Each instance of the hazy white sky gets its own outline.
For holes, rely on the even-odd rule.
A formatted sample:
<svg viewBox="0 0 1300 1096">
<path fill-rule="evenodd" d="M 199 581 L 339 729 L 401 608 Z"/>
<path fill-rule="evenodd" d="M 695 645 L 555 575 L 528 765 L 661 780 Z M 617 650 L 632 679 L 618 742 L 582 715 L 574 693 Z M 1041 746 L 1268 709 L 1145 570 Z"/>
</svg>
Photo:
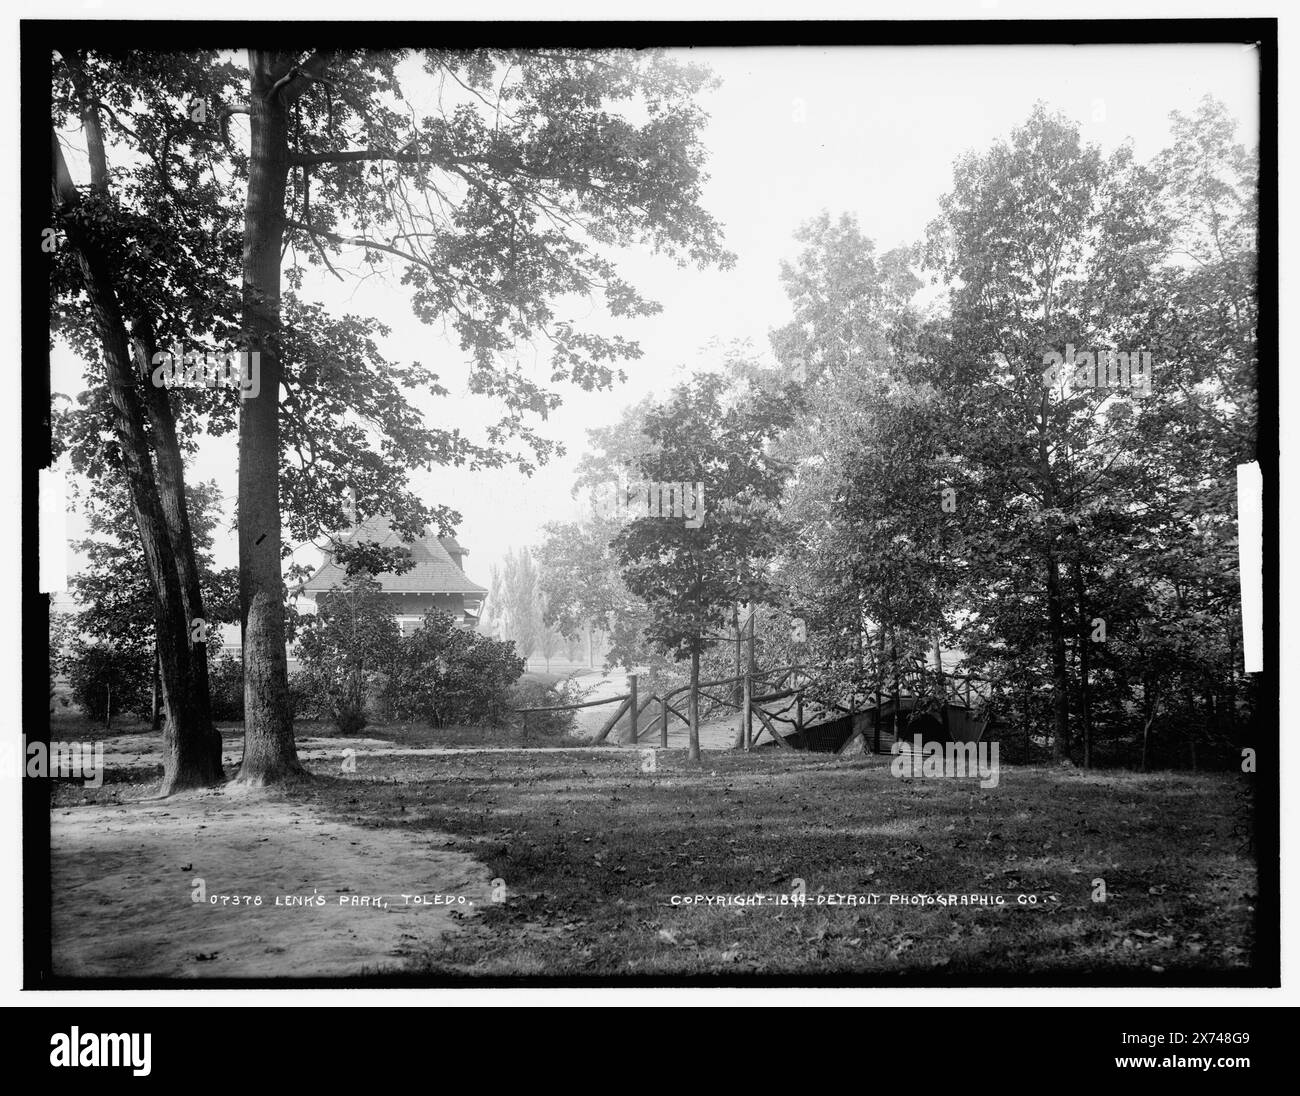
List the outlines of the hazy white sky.
<svg viewBox="0 0 1300 1096">
<path fill-rule="evenodd" d="M 607 424 L 648 390 L 663 394 L 685 371 L 710 364 L 702 350 L 710 340 L 750 339 L 764 353 L 768 329 L 787 320 L 790 312 L 778 280 L 779 261 L 795 254 L 794 229 L 821 210 L 854 213 L 879 252 L 919 240 L 950 183 L 952 161 L 967 149 L 982 150 L 1024 121 L 1039 98 L 1080 123 L 1083 137 L 1108 151 L 1131 139 L 1138 159 L 1150 159 L 1168 144 L 1170 110 L 1190 112 L 1207 92 L 1224 101 L 1240 123 L 1238 140 L 1253 146 L 1258 126 L 1257 53 L 1233 43 L 1222 46 L 850 48 L 746 48 L 692 51 L 721 77 L 723 85 L 704 102 L 711 118 L 705 139 L 711 155 L 705 205 L 725 225 L 727 245 L 739 258 L 729 273 L 680 269 L 668 260 L 635 250 L 616 255 L 624 276 L 665 307 L 659 316 L 623 323 L 620 332 L 641 342 L 645 357 L 627 367 L 630 381 L 613 392 L 590 394 L 566 388 L 564 405 L 545 426 L 547 435 L 565 440 L 569 453 L 528 480 L 511 470 L 472 473 L 448 468 L 415 474 L 414 482 L 430 501 L 446 503 L 465 515 L 458 536 L 470 552 L 466 570 L 481 584 L 508 547 L 535 543 L 541 523 L 575 515 L 569 491 L 587 427 Z M 451 339 L 413 319 L 395 271 L 386 281 L 309 280 L 305 291 L 333 308 L 377 316 L 393 329 L 384 347 L 393 361 L 419 360 L 440 373 L 452 396 L 415 400 L 429 415 L 472 431 L 495 418 L 494 409 L 479 397 L 466 398 L 464 359 Z M 219 480 L 233 518 L 236 461 L 234 438 L 206 439 L 190 477 Z M 73 392 L 80 386 L 81 366 L 60 351 L 54 355 L 54 391 Z M 230 566 L 238 559 L 233 532 L 217 544 L 217 563 Z M 600 321 L 584 304 L 564 319 Z M 69 537 L 84 535 L 80 520 L 71 516 Z M 420 87 L 405 89 L 418 101 Z M 299 555 L 314 562 L 314 549 Z"/>
</svg>

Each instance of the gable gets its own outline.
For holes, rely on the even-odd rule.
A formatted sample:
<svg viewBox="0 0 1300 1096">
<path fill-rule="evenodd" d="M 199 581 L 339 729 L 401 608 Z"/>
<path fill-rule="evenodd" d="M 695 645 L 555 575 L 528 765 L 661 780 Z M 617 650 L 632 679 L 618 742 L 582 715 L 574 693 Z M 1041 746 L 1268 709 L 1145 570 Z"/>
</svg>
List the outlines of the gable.
<svg viewBox="0 0 1300 1096">
<path fill-rule="evenodd" d="M 402 574 L 383 573 L 373 576 L 385 593 L 442 593 L 461 594 L 484 597 L 488 590 L 470 580 L 457 564 L 440 539 L 430 530 L 409 545 L 394 531 L 386 518 L 380 516 L 367 519 L 339 539 L 345 544 L 373 541 L 385 546 L 408 548 L 411 552 L 414 566 Z M 347 577 L 346 569 L 330 559 L 300 588 L 307 593 L 327 592 L 331 587 L 343 585 Z M 455 549 L 463 551 L 453 538 L 446 538 Z"/>
</svg>

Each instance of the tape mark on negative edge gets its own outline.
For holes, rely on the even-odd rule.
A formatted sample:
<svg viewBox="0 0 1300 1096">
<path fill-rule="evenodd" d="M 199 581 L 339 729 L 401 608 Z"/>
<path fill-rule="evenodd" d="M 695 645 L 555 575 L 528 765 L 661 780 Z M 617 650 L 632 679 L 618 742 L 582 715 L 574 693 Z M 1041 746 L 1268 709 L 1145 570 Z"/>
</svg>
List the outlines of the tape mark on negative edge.
<svg viewBox="0 0 1300 1096">
<path fill-rule="evenodd" d="M 1237 489 L 1239 564 L 1244 668 L 1247 673 L 1263 672 L 1263 596 L 1262 583 L 1263 545 L 1262 472 L 1257 461 L 1237 465 Z"/>
<path fill-rule="evenodd" d="M 39 471 L 38 532 L 38 558 L 39 592 L 53 594 L 67 590 L 67 486 L 65 470 L 52 465 Z"/>
</svg>

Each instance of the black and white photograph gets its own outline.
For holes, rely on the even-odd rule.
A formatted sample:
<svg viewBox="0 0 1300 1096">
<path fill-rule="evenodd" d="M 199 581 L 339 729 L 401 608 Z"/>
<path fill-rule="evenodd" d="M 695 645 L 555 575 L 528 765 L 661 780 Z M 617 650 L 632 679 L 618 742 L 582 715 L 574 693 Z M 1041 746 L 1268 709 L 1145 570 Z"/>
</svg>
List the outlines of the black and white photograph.
<svg viewBox="0 0 1300 1096">
<path fill-rule="evenodd" d="M 906 22 L 883 7 L 842 22 L 413 22 L 200 21 L 30 17 L 21 24 L 21 180 L 21 444 L 22 740 L 5 761 L 22 807 L 22 971 L 25 991 L 269 990 L 776 987 L 1250 988 L 1279 986 L 1278 295 L 1277 20 L 1223 18 L 1016 24 L 991 3 L 965 5 L 969 21 Z M 1225 1018 L 1216 1044 L 1113 1052 L 1212 1056 L 1216 1069 L 1248 1069 L 1250 1048 Z M 54 1038 L 51 1065 L 87 1065 L 76 1029 Z"/>
</svg>

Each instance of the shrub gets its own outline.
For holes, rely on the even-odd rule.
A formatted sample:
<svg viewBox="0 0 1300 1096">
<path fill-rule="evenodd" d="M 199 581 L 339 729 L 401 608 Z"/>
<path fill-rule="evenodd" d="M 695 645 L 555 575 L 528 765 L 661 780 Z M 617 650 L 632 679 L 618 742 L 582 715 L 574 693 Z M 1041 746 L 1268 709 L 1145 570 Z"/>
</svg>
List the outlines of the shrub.
<svg viewBox="0 0 1300 1096">
<path fill-rule="evenodd" d="M 109 724 L 113 715 L 125 713 L 143 714 L 148 711 L 150 703 L 151 668 L 150 659 L 136 652 L 121 651 L 100 643 L 76 644 L 66 664 L 71 690 L 76 701 L 88 718 Z"/>
<path fill-rule="evenodd" d="M 68 661 L 65 651 L 73 633 L 72 626 L 72 615 L 51 610 L 49 616 L 49 683 L 51 711 L 56 694 L 56 678 L 66 671 Z"/>
<path fill-rule="evenodd" d="M 312 689 L 309 675 L 300 670 L 292 672 L 288 675 L 289 697 L 293 718 L 307 720 L 320 718 L 319 705 Z"/>
<path fill-rule="evenodd" d="M 244 681 L 242 659 L 230 654 L 225 654 L 209 662 L 209 686 L 211 701 L 211 714 L 214 721 L 242 721 L 244 717 Z"/>
<path fill-rule="evenodd" d="M 458 627 L 450 614 L 432 609 L 417 632 L 400 640 L 397 657 L 389 671 L 386 698 L 397 718 L 419 720 L 438 727 L 450 724 L 469 725 L 489 723 L 496 726 L 506 720 L 510 704 L 508 689 L 524 671 L 524 659 L 517 655 L 512 641 L 501 641 Z"/>
<path fill-rule="evenodd" d="M 591 689 L 583 690 L 573 678 L 567 678 L 553 686 L 533 679 L 517 682 L 509 691 L 507 699 L 510 709 L 533 707 L 554 707 L 582 702 Z M 576 712 L 572 709 L 565 711 L 527 713 L 528 736 L 555 737 L 572 733 L 576 722 Z M 522 723 L 522 716 L 515 714 L 514 719 Z"/>
<path fill-rule="evenodd" d="M 342 589 L 336 587 L 318 600 L 317 614 L 303 618 L 298 648 L 304 668 L 299 677 L 306 693 L 311 697 L 317 714 L 334 722 L 341 734 L 355 734 L 367 725 L 367 701 L 374 675 L 389 668 L 398 650 L 400 632 L 377 583 L 363 575 L 349 577 Z"/>
</svg>

